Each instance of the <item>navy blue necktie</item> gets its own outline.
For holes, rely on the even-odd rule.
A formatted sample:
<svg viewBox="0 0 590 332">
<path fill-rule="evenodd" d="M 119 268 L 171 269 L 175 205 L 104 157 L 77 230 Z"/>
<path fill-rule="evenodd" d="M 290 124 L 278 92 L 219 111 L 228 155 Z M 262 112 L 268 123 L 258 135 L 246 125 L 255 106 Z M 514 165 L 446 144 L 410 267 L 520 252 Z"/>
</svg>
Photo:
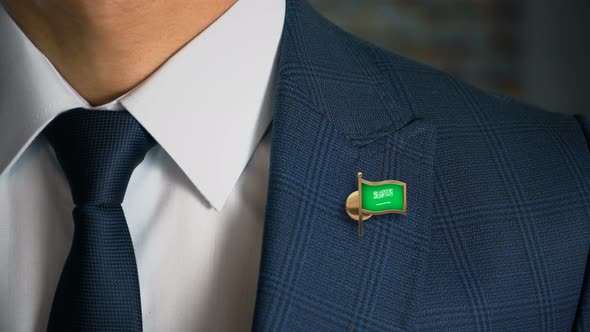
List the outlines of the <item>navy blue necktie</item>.
<svg viewBox="0 0 590 332">
<path fill-rule="evenodd" d="M 155 142 L 142 126 L 126 111 L 117 112 L 76 109 L 63 113 L 51 122 L 44 132 L 54 150 L 70 186 L 75 206 L 73 211 L 74 233 L 72 245 L 60 278 L 51 309 L 48 331 L 142 331 L 142 318 L 139 283 L 133 245 L 121 204 L 132 172 Z"/>
</svg>

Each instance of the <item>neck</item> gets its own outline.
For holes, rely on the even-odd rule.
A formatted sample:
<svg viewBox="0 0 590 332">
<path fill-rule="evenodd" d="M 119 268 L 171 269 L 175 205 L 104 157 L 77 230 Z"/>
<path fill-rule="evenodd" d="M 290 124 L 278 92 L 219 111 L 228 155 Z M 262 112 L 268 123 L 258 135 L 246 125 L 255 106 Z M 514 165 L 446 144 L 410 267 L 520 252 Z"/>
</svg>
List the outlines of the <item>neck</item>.
<svg viewBox="0 0 590 332">
<path fill-rule="evenodd" d="M 27 36 L 44 54 L 76 91 L 92 105 L 99 105 L 115 99 L 130 90 L 150 75 L 171 56 L 229 9 L 238 0 L 155 0 L 151 1 L 133 0 L 6 0 L 6 9 Z"/>
</svg>

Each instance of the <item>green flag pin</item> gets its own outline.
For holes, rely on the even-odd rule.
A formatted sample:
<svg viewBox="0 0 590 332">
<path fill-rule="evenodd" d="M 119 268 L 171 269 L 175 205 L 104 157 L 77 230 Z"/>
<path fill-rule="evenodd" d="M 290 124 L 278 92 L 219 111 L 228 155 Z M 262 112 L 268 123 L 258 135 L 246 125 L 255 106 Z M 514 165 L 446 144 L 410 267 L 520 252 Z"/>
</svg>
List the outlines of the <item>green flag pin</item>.
<svg viewBox="0 0 590 332">
<path fill-rule="evenodd" d="M 346 201 L 346 210 L 349 216 L 358 222 L 359 237 L 363 235 L 363 221 L 368 219 L 373 215 L 392 213 L 397 213 L 406 215 L 407 211 L 406 188 L 406 183 L 394 180 L 387 180 L 376 182 L 369 181 L 362 178 L 362 172 L 357 173 L 358 181 L 358 190 L 350 194 Z"/>
</svg>

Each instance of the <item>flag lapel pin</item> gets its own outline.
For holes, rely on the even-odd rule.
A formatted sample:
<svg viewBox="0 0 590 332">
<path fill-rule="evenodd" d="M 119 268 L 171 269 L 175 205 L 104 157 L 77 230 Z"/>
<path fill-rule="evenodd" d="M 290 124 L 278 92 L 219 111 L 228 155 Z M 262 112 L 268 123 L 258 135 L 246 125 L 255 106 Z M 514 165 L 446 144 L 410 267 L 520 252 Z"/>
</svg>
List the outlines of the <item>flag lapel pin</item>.
<svg viewBox="0 0 590 332">
<path fill-rule="evenodd" d="M 363 236 L 363 222 L 374 215 L 392 213 L 407 214 L 406 183 L 394 180 L 387 180 L 375 182 L 369 181 L 362 178 L 362 172 L 357 173 L 358 183 L 358 190 L 351 193 L 346 200 L 346 211 L 350 217 L 358 222 L 358 228 L 359 236 Z"/>
</svg>

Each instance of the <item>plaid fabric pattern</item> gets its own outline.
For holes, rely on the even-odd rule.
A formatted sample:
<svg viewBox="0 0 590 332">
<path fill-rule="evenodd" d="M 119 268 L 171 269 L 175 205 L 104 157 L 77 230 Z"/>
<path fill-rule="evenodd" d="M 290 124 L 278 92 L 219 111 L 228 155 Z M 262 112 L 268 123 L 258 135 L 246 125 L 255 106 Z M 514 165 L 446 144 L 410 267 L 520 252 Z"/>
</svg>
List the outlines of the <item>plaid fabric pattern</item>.
<svg viewBox="0 0 590 332">
<path fill-rule="evenodd" d="M 256 331 L 543 331 L 588 330 L 588 255 L 590 244 L 590 156 L 583 118 L 551 113 L 513 99 L 481 91 L 442 72 L 381 49 L 340 30 L 320 16 L 305 1 L 289 0 L 280 53 L 276 110 L 273 120 L 273 137 L 263 251 L 253 327 Z M 344 204 L 348 195 L 356 189 L 356 174 L 359 170 L 367 180 L 396 179 L 407 183 L 407 216 L 392 214 L 374 216 L 365 223 L 365 236 L 359 238 L 356 223 L 346 215 Z"/>
</svg>

